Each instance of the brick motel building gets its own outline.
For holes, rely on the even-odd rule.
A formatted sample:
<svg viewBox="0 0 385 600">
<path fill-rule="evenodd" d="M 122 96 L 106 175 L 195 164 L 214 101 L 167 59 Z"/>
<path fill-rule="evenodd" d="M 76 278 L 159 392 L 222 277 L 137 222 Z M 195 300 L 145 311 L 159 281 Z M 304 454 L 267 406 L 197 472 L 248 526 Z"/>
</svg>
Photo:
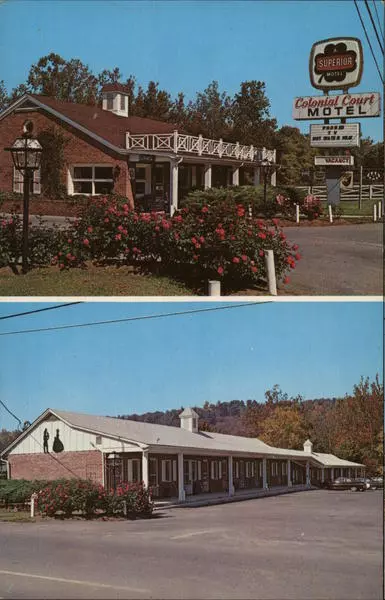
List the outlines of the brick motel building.
<svg viewBox="0 0 385 600">
<path fill-rule="evenodd" d="M 251 492 L 262 493 L 293 491 L 318 486 L 339 476 L 354 477 L 364 474 L 364 465 L 340 459 L 333 455 L 314 452 L 310 440 L 305 441 L 303 451 L 270 447 L 259 439 L 199 431 L 199 417 L 194 410 L 187 408 L 179 415 L 180 427 L 165 426 L 128 420 L 48 409 L 10 445 L 1 453 L 1 460 L 7 465 L 8 477 L 12 479 L 48 479 L 79 477 L 89 479 L 110 489 L 120 482 L 144 482 L 145 487 L 150 485 L 154 499 L 169 498 L 181 503 L 191 500 L 198 495 L 218 494 L 227 497 Z"/>
<path fill-rule="evenodd" d="M 189 135 L 182 131 L 178 131 L 175 124 L 128 115 L 128 97 L 121 85 L 112 83 L 102 89 L 102 107 L 60 101 L 48 96 L 27 94 L 16 101 L 0 114 L 0 139 L 2 147 L 11 147 L 17 137 L 21 135 L 26 122 L 32 122 L 34 136 L 38 137 L 41 132 L 53 130 L 65 136 L 64 159 L 61 175 L 61 182 L 69 196 L 84 195 L 89 196 L 114 192 L 128 198 L 129 204 L 139 210 L 162 210 L 173 213 L 178 207 L 178 201 L 191 190 L 245 184 L 257 185 L 261 182 L 264 161 L 275 163 L 276 151 Z M 0 151 L 0 191 L 22 193 L 23 185 L 22 175 L 14 170 L 10 153 Z M 36 171 L 32 192 L 36 198 L 41 194 L 40 172 Z M 271 183 L 275 186 L 275 172 L 271 176 Z"/>
</svg>

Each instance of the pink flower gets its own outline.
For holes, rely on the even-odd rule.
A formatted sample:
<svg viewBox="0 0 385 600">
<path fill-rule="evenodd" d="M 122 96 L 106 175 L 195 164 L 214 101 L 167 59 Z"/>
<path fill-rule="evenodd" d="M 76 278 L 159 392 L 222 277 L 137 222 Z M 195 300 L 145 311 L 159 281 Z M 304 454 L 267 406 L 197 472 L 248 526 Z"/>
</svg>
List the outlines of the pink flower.
<svg viewBox="0 0 385 600">
<path fill-rule="evenodd" d="M 192 236 L 191 241 L 195 246 L 197 243 L 197 239 L 194 237 L 193 238 Z"/>
<path fill-rule="evenodd" d="M 301 258 L 301 255 L 298 253 L 295 254 L 295 258 L 298 262 Z"/>
<path fill-rule="evenodd" d="M 91 226 L 90 225 L 87 229 L 88 232 L 91 233 L 93 232 L 93 227 Z"/>
<path fill-rule="evenodd" d="M 88 246 L 89 246 L 89 242 L 90 243 L 88 239 L 86 237 L 83 241 L 83 245 Z"/>
<path fill-rule="evenodd" d="M 109 219 L 107 216 L 104 220 L 105 223 L 109 223 Z"/>
<path fill-rule="evenodd" d="M 290 282 L 290 278 L 286 276 L 283 281 L 283 284 L 288 284 Z"/>
<path fill-rule="evenodd" d="M 262 257 L 264 256 L 264 251 L 263 250 L 259 250 L 259 256 Z"/>
<path fill-rule="evenodd" d="M 251 266 L 251 271 L 254 273 L 258 272 L 257 271 L 257 267 L 255 266 Z"/>
<path fill-rule="evenodd" d="M 233 257 L 232 261 L 234 264 L 238 264 L 240 261 L 241 260 L 237 257 Z"/>
<path fill-rule="evenodd" d="M 160 227 L 159 226 L 155 226 L 155 228 L 154 228 L 156 232 L 159 232 L 160 231 Z"/>
<path fill-rule="evenodd" d="M 199 240 L 201 244 L 202 242 L 202 245 L 205 241 L 205 240 L 204 236 L 200 236 Z"/>
<path fill-rule="evenodd" d="M 247 262 L 248 258 L 247 255 L 242 255 L 241 257 L 243 261 L 243 262 Z"/>
<path fill-rule="evenodd" d="M 208 211 L 209 210 L 207 206 L 203 206 L 205 207 L 202 207 L 202 213 L 207 213 Z"/>
<path fill-rule="evenodd" d="M 68 239 L 67 241 L 70 245 L 72 243 L 72 239 Z"/>
<path fill-rule="evenodd" d="M 116 241 L 120 241 L 121 239 L 121 235 L 120 233 L 115 235 L 115 239 Z"/>
<path fill-rule="evenodd" d="M 224 268 L 221 266 L 220 265 L 217 269 L 217 271 L 219 275 L 223 275 L 224 271 Z"/>
<path fill-rule="evenodd" d="M 259 232 L 258 235 L 258 237 L 262 239 L 266 239 L 266 234 L 262 232 Z"/>
</svg>

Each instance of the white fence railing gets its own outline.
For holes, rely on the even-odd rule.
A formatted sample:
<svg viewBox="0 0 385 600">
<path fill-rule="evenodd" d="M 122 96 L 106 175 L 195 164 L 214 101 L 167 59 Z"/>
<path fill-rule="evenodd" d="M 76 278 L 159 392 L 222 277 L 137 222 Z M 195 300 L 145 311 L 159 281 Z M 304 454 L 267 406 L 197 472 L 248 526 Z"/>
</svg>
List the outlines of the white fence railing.
<svg viewBox="0 0 385 600">
<path fill-rule="evenodd" d="M 362 185 L 361 194 L 361 200 L 384 200 L 384 186 L 381 184 Z M 342 190 L 340 194 L 341 201 L 358 201 L 360 197 L 360 186 L 357 184 L 350 189 Z M 322 200 L 327 200 L 327 193 L 326 186 L 298 186 L 297 189 L 302 190 L 310 194 L 311 193 L 317 196 Z"/>
<path fill-rule="evenodd" d="M 207 139 L 202 136 L 192 136 L 176 132 L 168 134 L 126 134 L 126 148 L 131 150 L 152 151 L 169 151 L 175 154 L 184 153 L 200 156 L 209 156 L 221 158 L 234 159 L 257 164 L 266 159 L 273 163 L 276 163 L 276 151 L 263 148 L 255 148 L 251 144 L 250 146 L 227 142 L 222 140 Z"/>
</svg>

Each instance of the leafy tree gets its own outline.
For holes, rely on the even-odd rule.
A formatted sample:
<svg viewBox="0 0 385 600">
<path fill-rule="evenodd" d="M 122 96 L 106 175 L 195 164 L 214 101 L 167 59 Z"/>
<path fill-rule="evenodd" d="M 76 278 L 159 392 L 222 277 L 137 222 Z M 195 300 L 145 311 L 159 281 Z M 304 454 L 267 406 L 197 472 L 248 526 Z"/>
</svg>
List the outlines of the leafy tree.
<svg viewBox="0 0 385 600">
<path fill-rule="evenodd" d="M 0 452 L 10 444 L 19 436 L 21 432 L 17 430 L 13 431 L 9 431 L 4 428 L 0 430 Z"/>
<path fill-rule="evenodd" d="M 274 147 L 275 137 L 275 131 L 277 124 L 276 119 L 270 117 L 270 103 L 265 91 L 265 83 L 257 80 L 246 81 L 241 83 L 240 91 L 234 97 L 231 107 L 232 131 L 232 137 L 244 144 L 253 145 L 257 147 Z"/>
<path fill-rule="evenodd" d="M 190 132 L 195 135 L 201 134 L 205 137 L 217 139 L 222 138 L 227 138 L 230 131 L 231 119 L 230 108 L 231 110 L 231 100 L 226 92 L 220 92 L 217 80 L 213 82 L 202 92 L 198 92 L 195 101 L 189 103 L 187 111 L 187 122 Z"/>
<path fill-rule="evenodd" d="M 43 149 L 41 159 L 41 182 L 43 195 L 50 198 L 58 198 L 63 197 L 66 193 L 66 187 L 62 181 L 61 176 L 64 163 L 64 152 L 65 146 L 68 140 L 58 129 L 52 128 L 42 131 L 38 135 L 38 139 Z"/>
<path fill-rule="evenodd" d="M 0 112 L 6 108 L 9 102 L 7 91 L 5 87 L 4 80 L 0 80 Z"/>
<path fill-rule="evenodd" d="M 98 90 L 98 78 L 90 71 L 88 66 L 83 64 L 79 59 L 72 59 L 67 61 L 59 55 L 51 52 L 50 54 L 39 59 L 37 63 L 31 66 L 27 81 L 28 86 L 33 93 L 52 96 L 59 100 L 79 103 L 92 104 L 96 102 Z"/>
<path fill-rule="evenodd" d="M 277 162 L 282 166 L 278 172 L 277 177 L 279 185 L 297 185 L 301 184 L 303 180 L 302 173 L 303 170 L 314 168 L 314 157 L 316 153 L 310 146 L 309 136 L 302 134 L 298 128 L 289 126 L 283 126 L 277 133 L 275 138 L 277 153 Z"/>
<path fill-rule="evenodd" d="M 309 432 L 308 427 L 304 418 L 300 411 L 298 406 L 277 406 L 272 414 L 263 421 L 260 438 L 266 443 L 272 446 L 293 449 L 298 449 L 302 450 L 304 441 L 309 437 Z"/>
<path fill-rule="evenodd" d="M 141 86 L 139 86 L 134 105 L 134 114 L 138 116 L 152 118 L 167 121 L 169 117 L 170 111 L 172 106 L 170 94 L 164 90 L 160 90 L 158 82 L 150 81 L 145 92 Z"/>
</svg>

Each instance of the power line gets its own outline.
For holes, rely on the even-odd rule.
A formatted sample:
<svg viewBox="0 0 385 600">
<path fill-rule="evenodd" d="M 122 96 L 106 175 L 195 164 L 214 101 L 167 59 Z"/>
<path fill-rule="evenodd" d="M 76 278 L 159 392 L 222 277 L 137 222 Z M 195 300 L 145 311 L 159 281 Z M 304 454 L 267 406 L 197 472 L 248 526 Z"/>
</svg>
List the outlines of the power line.
<svg viewBox="0 0 385 600">
<path fill-rule="evenodd" d="M 114 324 L 144 320 L 150 320 L 173 317 L 174 316 L 181 316 L 200 313 L 227 310 L 252 306 L 269 303 L 273 301 L 262 301 L 260 302 L 249 302 L 241 304 L 230 304 L 223 306 L 200 309 L 195 309 L 177 312 L 163 313 L 134 317 L 130 317 L 118 319 L 99 321 L 68 325 L 22 330 L 6 332 L 1 332 L 0 336 L 18 335 L 20 334 L 44 332 L 87 327 L 102 325 Z"/>
<path fill-rule="evenodd" d="M 39 309 L 37 309 L 20 313 L 18 313 L 2 316 L 1 315 L 0 320 L 4 320 L 17 317 L 33 314 L 51 310 L 53 310 L 78 304 L 82 304 L 82 301 L 76 301 L 68 303 Z"/>
<path fill-rule="evenodd" d="M 8 408 L 4 402 L 0 399 L 0 403 L 7 412 L 18 422 L 20 427 L 22 427 L 22 423 L 20 419 Z"/>
<path fill-rule="evenodd" d="M 368 5 L 368 0 L 365 0 L 365 5 L 371 21 L 377 40 L 381 50 L 382 54 L 384 54 L 384 49 L 377 31 L 377 28 L 372 15 L 369 4 Z"/>
<path fill-rule="evenodd" d="M 383 29 L 381 25 L 381 21 L 380 21 L 378 13 L 376 4 L 376 0 L 372 0 L 372 2 L 374 6 L 375 11 L 380 32 L 383 39 L 384 39 L 384 33 Z"/>
<path fill-rule="evenodd" d="M 382 84 L 384 84 L 384 81 L 378 65 L 377 60 L 374 53 L 365 25 L 362 18 L 358 7 L 357 0 L 354 0 L 354 2 L 360 21 L 365 33 L 366 38 L 372 54 L 379 76 L 381 80 Z"/>
</svg>

